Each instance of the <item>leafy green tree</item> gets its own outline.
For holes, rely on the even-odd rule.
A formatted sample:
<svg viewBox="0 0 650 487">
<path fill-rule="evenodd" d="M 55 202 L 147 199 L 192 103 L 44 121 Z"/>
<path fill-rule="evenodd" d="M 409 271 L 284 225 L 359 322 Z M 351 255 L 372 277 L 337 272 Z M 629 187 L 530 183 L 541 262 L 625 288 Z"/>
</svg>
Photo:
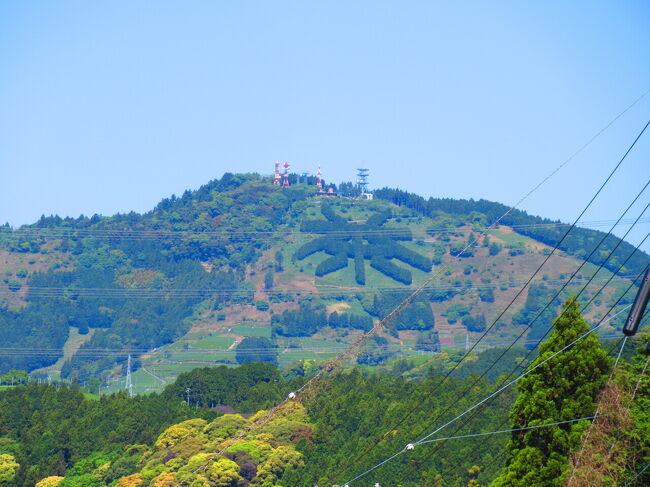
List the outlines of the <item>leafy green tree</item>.
<svg viewBox="0 0 650 487">
<path fill-rule="evenodd" d="M 25 383 L 29 380 L 29 376 L 27 372 L 23 370 L 12 369 L 5 374 L 0 377 L 0 383 L 9 384 L 20 384 Z"/>
<path fill-rule="evenodd" d="M 7 484 L 13 481 L 20 466 L 15 460 L 14 456 L 7 454 L 0 454 L 0 484 Z"/>
<path fill-rule="evenodd" d="M 529 373 L 519 383 L 519 395 L 510 413 L 514 428 L 519 428 L 592 416 L 596 407 L 596 397 L 605 384 L 610 367 L 610 360 L 595 335 L 591 334 Z M 563 485 L 570 451 L 580 445 L 581 437 L 590 421 L 586 420 L 549 427 L 514 432 L 508 445 L 509 458 L 504 471 L 491 485 L 495 487 L 525 487 L 534 485 L 555 486 Z M 529 370 L 588 331 L 589 326 L 580 313 L 578 304 L 573 298 L 564 304 L 562 314 L 553 321 L 553 330 L 548 341 L 541 345 L 539 356 L 529 365 Z"/>
</svg>

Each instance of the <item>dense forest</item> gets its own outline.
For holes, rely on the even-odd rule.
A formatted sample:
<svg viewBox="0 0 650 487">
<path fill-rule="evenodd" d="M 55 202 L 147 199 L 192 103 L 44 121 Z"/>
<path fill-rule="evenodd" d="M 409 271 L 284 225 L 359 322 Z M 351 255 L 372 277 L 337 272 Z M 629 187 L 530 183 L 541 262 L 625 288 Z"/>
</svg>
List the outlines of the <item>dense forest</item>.
<svg viewBox="0 0 650 487">
<path fill-rule="evenodd" d="M 0 391 L 0 481 L 20 487 L 110 487 L 246 486 L 286 486 L 339 485 L 366 471 L 362 483 L 405 486 L 476 486 L 579 485 L 615 485 L 623 480 L 634 486 L 647 485 L 648 475 L 638 470 L 650 459 L 649 435 L 650 380 L 646 373 L 648 357 L 634 351 L 648 339 L 632 340 L 615 369 L 613 364 L 621 341 L 604 348 L 594 334 L 575 341 L 589 329 L 574 300 L 566 302 L 553 325 L 553 332 L 527 367 L 521 382 L 484 402 L 484 398 L 521 372 L 522 348 L 494 360 L 495 349 L 477 355 L 466 371 L 445 379 L 448 366 L 421 368 L 402 362 L 381 372 L 346 367 L 324 377 L 308 393 L 282 401 L 290 391 L 299 390 L 317 369 L 278 369 L 272 364 L 252 363 L 236 368 L 202 368 L 182 375 L 160 395 L 130 398 L 124 393 L 89 400 L 75 387 L 27 384 Z M 410 450 L 404 446 L 449 420 L 455 424 Z M 475 375 L 497 362 L 499 368 L 488 378 Z M 282 403 L 271 416 L 261 410 Z M 454 421 L 464 411 L 473 411 L 461 421 Z"/>
</svg>

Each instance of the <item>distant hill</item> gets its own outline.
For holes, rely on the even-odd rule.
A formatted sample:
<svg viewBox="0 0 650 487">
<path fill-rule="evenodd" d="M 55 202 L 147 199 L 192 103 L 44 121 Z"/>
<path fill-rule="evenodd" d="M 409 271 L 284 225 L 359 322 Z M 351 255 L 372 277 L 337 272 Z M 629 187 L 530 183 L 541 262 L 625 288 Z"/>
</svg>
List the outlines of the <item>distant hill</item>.
<svg viewBox="0 0 650 487">
<path fill-rule="evenodd" d="M 426 199 L 397 189 L 376 190 L 374 201 L 319 196 L 314 186 L 305 183 L 282 189 L 256 174 L 228 174 L 193 191 L 162 200 L 151 212 L 73 218 L 43 217 L 36 223 L 17 229 L 0 229 L 0 301 L 0 349 L 0 373 L 21 368 L 42 376 L 59 376 L 83 381 L 96 377 L 107 383 L 122 375 L 128 354 L 134 358 L 134 379 L 138 393 L 161 388 L 180 373 L 197 366 L 261 359 L 277 361 L 282 365 L 331 357 L 389 312 L 413 288 L 441 272 L 422 295 L 379 336 L 359 361 L 372 365 L 408 356 L 425 357 L 442 349 L 462 348 L 480 335 L 569 227 L 515 209 L 483 237 L 484 229 L 508 209 L 502 204 L 480 200 Z M 596 230 L 574 229 L 536 281 L 485 342 L 486 346 L 500 346 L 530 323 L 558 286 L 590 253 L 605 234 Z M 582 297 L 591 296 L 616 271 L 610 285 L 595 299 L 586 316 L 597 317 L 650 261 L 649 256 L 610 235 L 579 273 L 582 284 L 603 261 L 605 267 Z M 528 338 L 533 344 L 548 327 L 559 299 L 532 328 Z"/>
</svg>

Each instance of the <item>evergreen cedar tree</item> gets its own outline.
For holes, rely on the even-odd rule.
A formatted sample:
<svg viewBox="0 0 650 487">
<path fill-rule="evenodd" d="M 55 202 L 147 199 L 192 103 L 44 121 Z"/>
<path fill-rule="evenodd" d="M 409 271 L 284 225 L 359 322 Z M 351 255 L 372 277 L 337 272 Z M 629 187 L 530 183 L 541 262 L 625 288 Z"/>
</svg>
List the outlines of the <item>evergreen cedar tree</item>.
<svg viewBox="0 0 650 487">
<path fill-rule="evenodd" d="M 519 395 L 511 411 L 512 427 L 519 428 L 592 416 L 596 408 L 596 398 L 606 383 L 611 366 L 611 360 L 601 346 L 595 333 L 590 335 L 539 367 L 519 381 Z M 560 486 L 565 482 L 570 452 L 580 447 L 582 437 L 591 421 L 586 420 L 557 426 L 514 432 L 508 445 L 509 460 L 502 474 L 492 482 L 491 487 L 527 487 L 535 485 Z M 589 326 L 580 313 L 578 303 L 573 298 L 563 305 L 563 312 L 553 321 L 553 330 L 548 341 L 540 345 L 540 355 L 529 365 L 530 369 L 567 345 L 589 330 Z"/>
</svg>

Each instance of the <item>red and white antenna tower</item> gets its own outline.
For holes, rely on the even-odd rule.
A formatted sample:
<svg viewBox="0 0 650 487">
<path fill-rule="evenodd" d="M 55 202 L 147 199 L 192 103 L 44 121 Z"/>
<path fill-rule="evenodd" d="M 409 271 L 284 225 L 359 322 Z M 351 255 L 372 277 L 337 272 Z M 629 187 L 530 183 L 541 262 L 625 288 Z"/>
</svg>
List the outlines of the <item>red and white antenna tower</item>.
<svg viewBox="0 0 650 487">
<path fill-rule="evenodd" d="M 289 181 L 289 169 L 290 165 L 287 161 L 283 164 L 284 168 L 284 171 L 282 183 L 282 187 L 288 187 L 290 186 Z"/>
<path fill-rule="evenodd" d="M 319 164 L 317 171 L 316 175 L 317 175 L 316 185 L 319 190 L 322 191 L 323 189 L 322 179 L 321 178 L 322 174 L 320 165 Z"/>
<path fill-rule="evenodd" d="M 276 161 L 275 164 L 275 170 L 273 180 L 273 184 L 276 185 L 280 185 L 281 183 L 281 179 L 279 167 L 279 162 Z"/>
</svg>

